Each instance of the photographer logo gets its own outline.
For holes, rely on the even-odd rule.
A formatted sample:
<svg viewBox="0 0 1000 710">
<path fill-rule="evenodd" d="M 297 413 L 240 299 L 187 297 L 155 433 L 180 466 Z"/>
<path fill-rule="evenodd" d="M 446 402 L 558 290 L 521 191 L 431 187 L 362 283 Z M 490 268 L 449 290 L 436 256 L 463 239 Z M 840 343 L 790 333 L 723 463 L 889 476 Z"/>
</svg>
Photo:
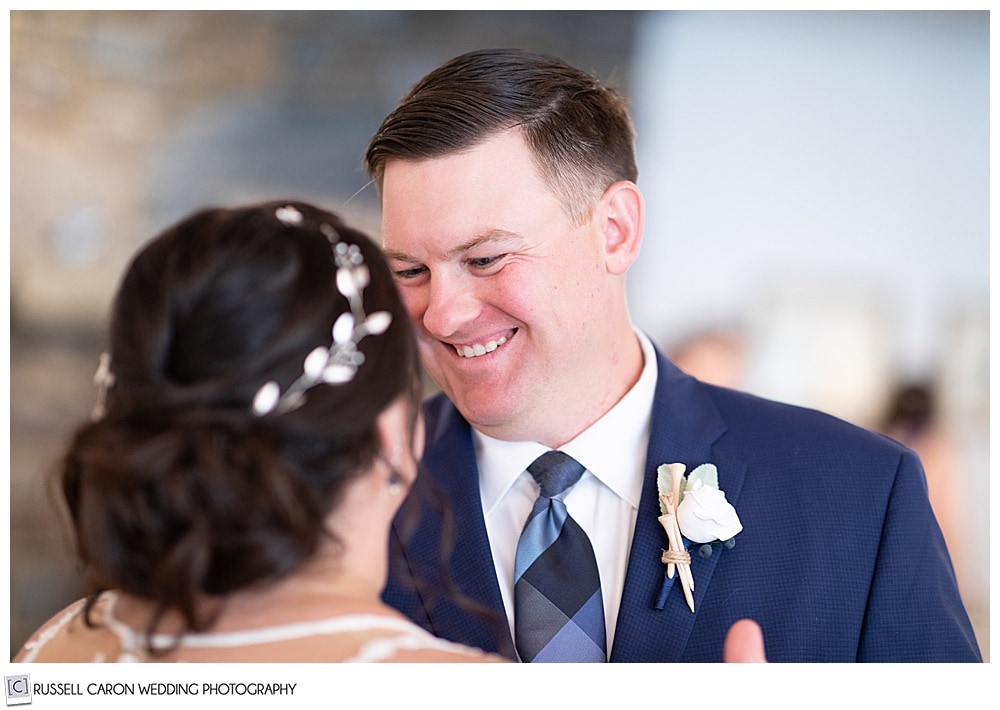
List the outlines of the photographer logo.
<svg viewBox="0 0 1000 710">
<path fill-rule="evenodd" d="M 6 702 L 7 706 L 29 704 L 32 702 L 29 677 L 26 673 L 22 675 L 17 675 L 5 676 Z"/>
</svg>

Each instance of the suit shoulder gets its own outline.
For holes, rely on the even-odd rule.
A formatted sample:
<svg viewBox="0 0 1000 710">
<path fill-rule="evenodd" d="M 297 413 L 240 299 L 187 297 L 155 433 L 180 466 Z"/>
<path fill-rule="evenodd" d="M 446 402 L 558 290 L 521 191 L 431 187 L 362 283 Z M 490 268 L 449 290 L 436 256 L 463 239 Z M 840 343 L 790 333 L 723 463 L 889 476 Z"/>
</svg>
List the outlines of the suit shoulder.
<svg viewBox="0 0 1000 710">
<path fill-rule="evenodd" d="M 851 457 L 860 456 L 883 460 L 896 460 L 912 452 L 900 443 L 884 435 L 815 409 L 777 401 L 740 391 L 704 384 L 728 428 L 729 433 L 738 438 L 742 437 L 753 438 L 767 446 L 783 445 L 794 451 L 807 447 L 813 451 Z"/>
</svg>

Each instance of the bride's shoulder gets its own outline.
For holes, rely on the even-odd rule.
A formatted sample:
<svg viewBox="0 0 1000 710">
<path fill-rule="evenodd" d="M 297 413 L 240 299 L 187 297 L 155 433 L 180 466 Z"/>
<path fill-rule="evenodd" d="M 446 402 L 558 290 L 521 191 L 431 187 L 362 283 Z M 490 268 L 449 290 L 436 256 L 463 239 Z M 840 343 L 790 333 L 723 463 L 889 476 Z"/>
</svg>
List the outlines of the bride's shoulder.
<svg viewBox="0 0 1000 710">
<path fill-rule="evenodd" d="M 24 644 L 14 658 L 12 662 L 32 662 L 38 660 L 39 655 L 44 652 L 48 655 L 59 646 L 59 638 L 64 635 L 67 631 L 85 624 L 83 617 L 87 599 L 83 598 L 71 603 L 52 616 L 39 627 Z"/>
</svg>

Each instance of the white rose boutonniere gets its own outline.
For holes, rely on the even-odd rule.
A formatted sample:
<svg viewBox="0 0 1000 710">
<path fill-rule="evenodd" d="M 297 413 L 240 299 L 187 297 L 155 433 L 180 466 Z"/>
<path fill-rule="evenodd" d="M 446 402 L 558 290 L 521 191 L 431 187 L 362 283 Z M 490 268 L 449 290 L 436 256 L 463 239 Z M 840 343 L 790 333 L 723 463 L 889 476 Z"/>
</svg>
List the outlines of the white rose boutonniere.
<svg viewBox="0 0 1000 710">
<path fill-rule="evenodd" d="M 658 489 L 661 513 L 659 520 L 667 535 L 669 549 L 663 550 L 661 560 L 667 565 L 663 589 L 656 607 L 662 609 L 676 569 L 689 608 L 694 612 L 693 592 L 694 582 L 690 567 L 690 555 L 682 539 L 701 544 L 698 553 L 707 558 L 712 554 L 712 543 L 722 543 L 727 549 L 734 546 L 734 538 L 743 528 L 735 509 L 726 499 L 724 492 L 719 489 L 717 468 L 712 464 L 704 464 L 696 468 L 685 478 L 686 468 L 682 463 L 662 464 L 658 469 Z"/>
<path fill-rule="evenodd" d="M 718 488 L 716 470 L 712 464 L 706 464 L 694 470 L 688 479 L 686 488 L 682 487 L 681 500 L 676 513 L 682 535 L 693 542 L 706 543 L 729 540 L 742 530 L 742 525 L 734 508 L 726 499 L 725 493 Z M 714 486 L 710 480 L 715 479 Z"/>
</svg>

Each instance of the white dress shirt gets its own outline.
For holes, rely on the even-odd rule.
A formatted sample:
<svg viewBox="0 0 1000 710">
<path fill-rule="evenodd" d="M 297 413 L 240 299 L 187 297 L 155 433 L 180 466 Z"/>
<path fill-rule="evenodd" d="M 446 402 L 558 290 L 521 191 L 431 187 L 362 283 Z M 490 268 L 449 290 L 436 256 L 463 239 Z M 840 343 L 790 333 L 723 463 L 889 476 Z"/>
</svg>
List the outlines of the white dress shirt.
<svg viewBox="0 0 1000 710">
<path fill-rule="evenodd" d="M 644 364 L 639 380 L 619 402 L 600 419 L 560 449 L 582 464 L 587 470 L 564 498 L 568 512 L 587 534 L 594 548 L 601 581 L 607 634 L 607 652 L 611 652 L 630 548 L 642 487 L 651 413 L 657 376 L 655 352 L 649 338 L 636 329 L 642 349 Z M 517 542 L 540 489 L 526 467 L 549 448 L 537 442 L 508 442 L 495 439 L 473 430 L 473 438 L 479 471 L 481 500 L 498 580 L 512 635 L 514 631 L 513 575 Z"/>
</svg>

